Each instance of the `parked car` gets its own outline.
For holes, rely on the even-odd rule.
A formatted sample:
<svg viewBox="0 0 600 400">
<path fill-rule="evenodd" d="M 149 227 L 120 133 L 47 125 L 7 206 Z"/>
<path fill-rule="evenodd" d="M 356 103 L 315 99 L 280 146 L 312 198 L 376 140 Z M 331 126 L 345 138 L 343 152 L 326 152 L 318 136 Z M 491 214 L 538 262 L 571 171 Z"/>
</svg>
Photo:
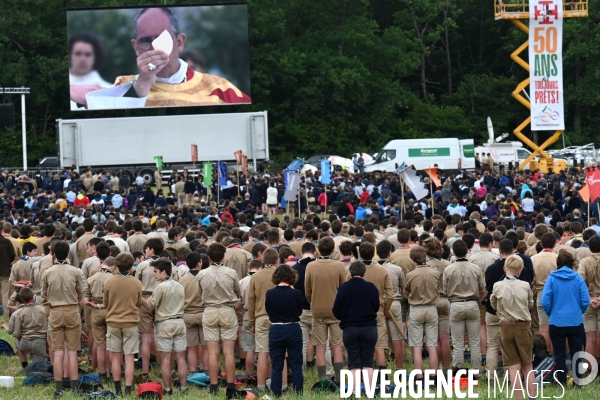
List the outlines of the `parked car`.
<svg viewBox="0 0 600 400">
<path fill-rule="evenodd" d="M 305 163 L 308 164 L 315 166 L 319 168 L 320 168 L 320 164 L 321 160 L 325 160 L 334 155 L 329 154 L 327 155 L 315 155 L 305 160 Z"/>
<path fill-rule="evenodd" d="M 59 166 L 58 161 L 58 157 L 46 157 L 42 159 L 41 159 L 38 165 L 37 164 L 37 168 L 44 169 L 57 169 Z"/>
</svg>

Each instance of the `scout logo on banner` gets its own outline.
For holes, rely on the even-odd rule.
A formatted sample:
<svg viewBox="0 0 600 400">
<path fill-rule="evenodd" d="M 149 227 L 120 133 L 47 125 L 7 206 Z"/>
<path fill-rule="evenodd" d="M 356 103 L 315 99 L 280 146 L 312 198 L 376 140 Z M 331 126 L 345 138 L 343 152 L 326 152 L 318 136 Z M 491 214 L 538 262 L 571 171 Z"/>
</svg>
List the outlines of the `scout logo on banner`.
<svg viewBox="0 0 600 400">
<path fill-rule="evenodd" d="M 589 189 L 589 201 L 593 203 L 596 199 L 596 198 L 600 197 L 600 168 L 596 167 L 592 167 L 590 168 L 586 168 L 586 182 Z"/>
<path fill-rule="evenodd" d="M 529 0 L 530 15 L 529 34 L 530 93 L 531 109 L 531 130 L 564 130 L 563 72 L 562 63 L 562 38 L 563 4 L 562 0 Z"/>
</svg>

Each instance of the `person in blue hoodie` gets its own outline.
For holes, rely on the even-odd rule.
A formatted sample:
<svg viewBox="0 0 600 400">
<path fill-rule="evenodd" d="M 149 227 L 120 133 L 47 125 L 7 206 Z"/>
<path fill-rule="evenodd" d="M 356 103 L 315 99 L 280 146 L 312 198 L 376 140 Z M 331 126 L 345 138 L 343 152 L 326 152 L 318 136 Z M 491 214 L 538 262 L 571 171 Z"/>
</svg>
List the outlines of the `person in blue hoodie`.
<svg viewBox="0 0 600 400">
<path fill-rule="evenodd" d="M 364 205 L 362 202 L 357 208 L 355 212 L 355 218 L 356 220 L 360 219 L 364 221 L 367 214 L 366 209 L 365 211 Z"/>
<path fill-rule="evenodd" d="M 585 340 L 585 334 L 582 315 L 587 309 L 590 304 L 590 299 L 587 287 L 584 280 L 575 270 L 576 264 L 572 255 L 565 250 L 560 250 L 557 260 L 557 270 L 552 272 L 546 281 L 541 299 L 541 304 L 545 313 L 549 316 L 549 332 L 554 351 L 554 357 L 556 364 L 556 379 L 562 384 L 566 383 L 566 341 L 568 340 L 570 353 L 572 358 L 577 352 L 583 351 Z M 572 367 L 575 377 L 581 378 L 579 372 L 580 357 Z"/>
</svg>

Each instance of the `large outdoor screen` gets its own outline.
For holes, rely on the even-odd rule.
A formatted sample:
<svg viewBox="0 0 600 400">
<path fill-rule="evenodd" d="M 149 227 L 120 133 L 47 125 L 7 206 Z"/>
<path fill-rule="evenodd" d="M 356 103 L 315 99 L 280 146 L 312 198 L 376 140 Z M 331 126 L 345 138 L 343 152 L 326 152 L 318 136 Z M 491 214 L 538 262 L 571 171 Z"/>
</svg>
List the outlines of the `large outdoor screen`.
<svg viewBox="0 0 600 400">
<path fill-rule="evenodd" d="M 243 4 L 109 9 L 67 10 L 70 96 L 71 110 L 118 109 L 236 104 L 251 104 L 247 5 Z"/>
</svg>

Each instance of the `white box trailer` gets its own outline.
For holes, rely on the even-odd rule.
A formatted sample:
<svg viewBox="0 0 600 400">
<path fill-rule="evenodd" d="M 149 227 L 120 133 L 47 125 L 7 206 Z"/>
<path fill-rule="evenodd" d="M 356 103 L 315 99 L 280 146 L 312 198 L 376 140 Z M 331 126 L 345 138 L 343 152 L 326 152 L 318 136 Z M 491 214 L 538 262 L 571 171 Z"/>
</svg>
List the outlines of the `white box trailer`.
<svg viewBox="0 0 600 400">
<path fill-rule="evenodd" d="M 445 171 L 457 171 L 463 169 L 475 169 L 474 148 L 474 139 L 441 138 L 439 139 L 411 139 L 393 140 L 386 144 L 378 154 L 374 162 L 365 167 L 365 172 L 391 172 L 395 171 L 396 167 L 403 163 L 407 166 L 414 165 L 416 169 L 420 170 L 437 165 L 441 169 Z"/>
<path fill-rule="evenodd" d="M 512 162 L 513 167 L 518 168 L 520 163 L 530 156 L 531 152 L 527 149 L 524 148 L 521 142 L 510 141 L 508 142 L 503 142 L 485 143 L 475 148 L 475 153 L 480 155 L 479 156 L 480 161 L 483 157 L 483 154 L 489 154 L 497 165 L 508 166 Z"/>
<path fill-rule="evenodd" d="M 268 128 L 267 111 L 247 113 L 141 117 L 95 119 L 57 120 L 58 152 L 59 164 L 61 168 L 74 166 L 78 169 L 89 167 L 112 171 L 125 170 L 133 180 L 138 172 L 142 173 L 146 184 L 154 184 L 155 156 L 162 156 L 164 169 L 178 169 L 189 168 L 192 164 L 191 145 L 196 143 L 198 150 L 198 164 L 208 161 L 234 161 L 234 151 L 242 150 L 256 170 L 256 161 L 269 160 Z"/>
</svg>

